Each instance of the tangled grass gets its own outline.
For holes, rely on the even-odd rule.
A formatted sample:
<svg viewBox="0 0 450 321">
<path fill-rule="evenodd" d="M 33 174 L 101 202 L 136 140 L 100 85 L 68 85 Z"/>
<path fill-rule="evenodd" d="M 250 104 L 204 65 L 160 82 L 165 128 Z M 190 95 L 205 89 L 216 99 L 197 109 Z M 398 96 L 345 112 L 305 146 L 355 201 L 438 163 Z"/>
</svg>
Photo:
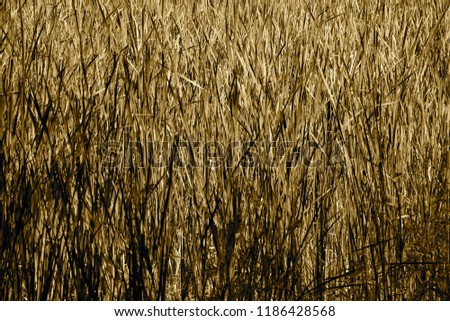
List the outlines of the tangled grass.
<svg viewBox="0 0 450 321">
<path fill-rule="evenodd" d="M 2 2 L 0 45 L 0 107 L 1 291 L 1 300 L 448 300 L 450 291 L 449 260 L 450 13 L 448 1 L 324 1 L 300 0 L 262 1 L 173 1 L 25 0 Z M 152 166 L 156 151 L 141 142 L 167 142 L 165 166 Z M 188 154 L 190 160 L 202 160 L 200 167 L 178 162 Z M 233 144 L 229 158 L 221 157 L 222 147 Z M 199 154 L 195 141 L 209 145 Z M 270 162 L 259 161 L 258 155 L 265 155 Z"/>
</svg>

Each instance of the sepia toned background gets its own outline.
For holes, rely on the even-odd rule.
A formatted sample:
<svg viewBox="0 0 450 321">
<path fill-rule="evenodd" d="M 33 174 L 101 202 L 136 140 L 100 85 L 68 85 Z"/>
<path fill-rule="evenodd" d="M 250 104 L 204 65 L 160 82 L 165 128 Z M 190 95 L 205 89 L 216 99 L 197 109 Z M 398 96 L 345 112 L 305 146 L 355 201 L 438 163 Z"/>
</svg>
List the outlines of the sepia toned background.
<svg viewBox="0 0 450 321">
<path fill-rule="evenodd" d="M 189 1 L 1 0 L 0 87 L 1 126 L 0 139 L 1 263 L 0 300 L 449 300 L 450 287 L 449 263 L 450 29 L 450 4 L 443 0 L 314 1 L 304 0 L 258 1 Z M 152 160 L 165 158 L 165 166 L 153 166 Z M 164 149 L 154 150 L 151 143 L 163 143 Z"/>
</svg>

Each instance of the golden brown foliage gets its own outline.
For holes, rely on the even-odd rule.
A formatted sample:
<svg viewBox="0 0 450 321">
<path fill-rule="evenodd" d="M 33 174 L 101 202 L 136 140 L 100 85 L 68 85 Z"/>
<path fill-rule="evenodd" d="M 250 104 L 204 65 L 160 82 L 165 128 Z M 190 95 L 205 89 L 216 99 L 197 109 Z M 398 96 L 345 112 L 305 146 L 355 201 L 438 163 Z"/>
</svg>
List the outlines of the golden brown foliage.
<svg viewBox="0 0 450 321">
<path fill-rule="evenodd" d="M 0 41 L 0 99 L 1 295 L 1 300 L 124 300 L 188 299 L 267 300 L 449 300 L 449 108 L 450 14 L 448 1 L 290 1 L 149 1 L 139 0 L 117 1 L 18 1 L 3 2 Z M 269 153 L 279 166 L 261 162 L 254 167 L 241 148 L 232 166 L 176 166 L 177 150 L 170 147 L 167 167 L 150 166 L 138 143 L 127 154 L 126 134 L 134 141 L 170 142 L 168 147 L 184 146 L 188 153 L 196 142 L 252 142 L 253 156 L 265 153 L 260 141 L 291 142 L 290 149 Z M 295 151 L 301 150 L 301 162 L 293 163 Z"/>
</svg>

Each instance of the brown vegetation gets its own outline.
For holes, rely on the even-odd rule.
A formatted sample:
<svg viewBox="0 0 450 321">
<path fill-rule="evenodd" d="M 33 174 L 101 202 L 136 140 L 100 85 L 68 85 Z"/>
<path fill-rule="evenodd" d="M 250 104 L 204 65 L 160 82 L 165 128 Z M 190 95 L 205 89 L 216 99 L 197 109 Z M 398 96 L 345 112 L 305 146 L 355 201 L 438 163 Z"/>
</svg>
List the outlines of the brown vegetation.
<svg viewBox="0 0 450 321">
<path fill-rule="evenodd" d="M 161 299 L 296 300 L 449 300 L 449 232 L 450 14 L 448 1 L 315 1 L 311 0 L 252 1 L 168 1 L 22 0 L 3 2 L 0 41 L 0 107 L 1 293 L 1 300 L 157 300 Z M 175 166 L 179 149 L 170 148 L 167 167 L 155 167 L 143 162 L 139 143 L 132 147 L 130 158 L 122 137 L 128 132 L 134 141 L 166 141 L 192 152 L 193 142 L 251 142 L 231 155 L 239 160 L 230 166 Z M 268 140 L 277 143 L 292 142 L 292 146 L 268 154 L 279 166 L 261 162 L 255 167 L 247 152 L 264 153 L 261 143 Z M 291 163 L 297 150 L 302 161 Z"/>
</svg>

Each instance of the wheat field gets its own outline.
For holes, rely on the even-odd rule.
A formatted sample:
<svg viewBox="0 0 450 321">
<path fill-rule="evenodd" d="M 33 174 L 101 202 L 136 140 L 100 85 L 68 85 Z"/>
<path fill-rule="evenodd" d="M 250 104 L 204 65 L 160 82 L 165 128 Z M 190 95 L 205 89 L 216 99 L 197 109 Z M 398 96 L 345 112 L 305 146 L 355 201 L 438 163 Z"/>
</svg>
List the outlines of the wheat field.
<svg viewBox="0 0 450 321">
<path fill-rule="evenodd" d="M 2 1 L 1 6 L 0 64 L 0 100 L 1 114 L 0 151 L 1 249 L 0 258 L 1 300 L 450 300 L 449 244 L 450 60 L 450 10 L 448 1 L 377 0 L 371 1 L 255 0 L 145 1 L 53 0 Z"/>
</svg>

